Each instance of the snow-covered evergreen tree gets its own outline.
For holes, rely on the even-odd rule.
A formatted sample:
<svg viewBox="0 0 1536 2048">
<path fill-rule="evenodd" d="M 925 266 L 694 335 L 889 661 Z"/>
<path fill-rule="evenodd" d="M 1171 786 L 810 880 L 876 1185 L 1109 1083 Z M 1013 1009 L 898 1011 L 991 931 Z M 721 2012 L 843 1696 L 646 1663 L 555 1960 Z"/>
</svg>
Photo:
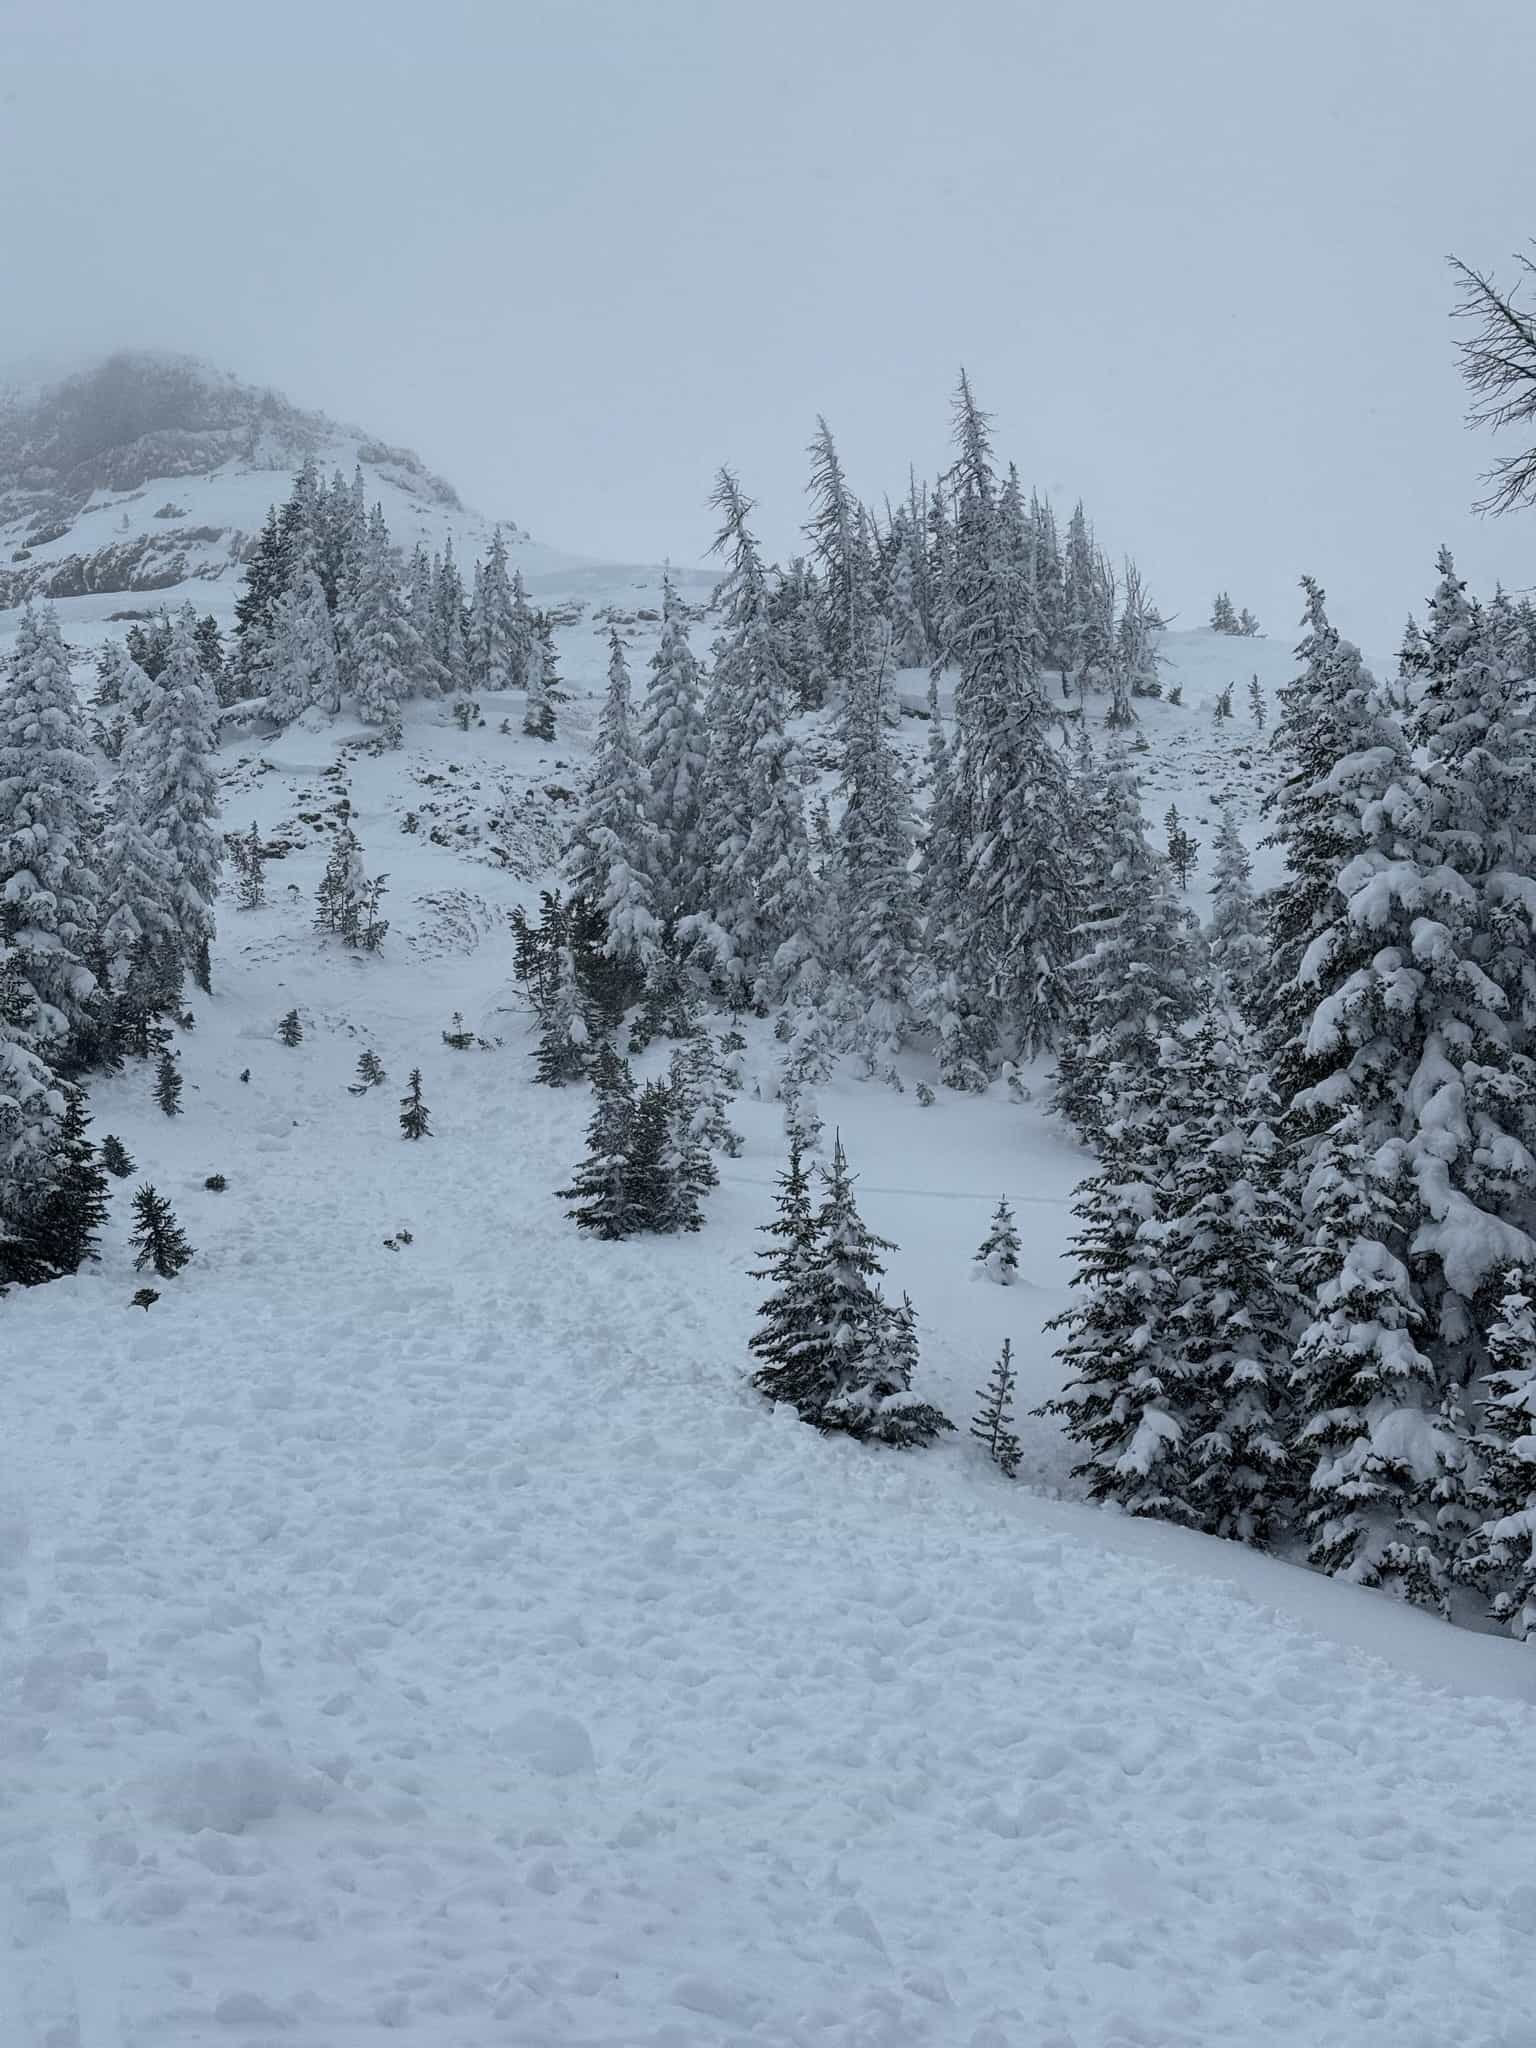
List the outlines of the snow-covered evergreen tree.
<svg viewBox="0 0 1536 2048">
<path fill-rule="evenodd" d="M 840 1432 L 906 1447 L 927 1442 L 951 1424 L 934 1408 L 911 1394 L 916 1345 L 910 1302 L 894 1311 L 879 1291 L 880 1251 L 894 1248 L 867 1228 L 857 1210 L 846 1155 L 838 1138 L 830 1167 L 823 1170 L 824 1199 L 808 1226 L 803 1212 L 808 1200 L 797 1146 L 792 1138 L 790 1173 L 781 1184 L 780 1250 L 766 1274 L 776 1283 L 753 1347 L 767 1362 L 754 1377 L 754 1384 L 772 1399 L 792 1402 L 803 1419 L 828 1432 Z"/>
<path fill-rule="evenodd" d="M 812 471 L 807 490 L 813 505 L 805 530 L 817 578 L 820 601 L 820 638 L 832 686 L 839 693 L 847 687 L 860 653 L 871 597 L 871 568 L 864 530 L 826 419 L 818 418 L 816 434 L 810 447 Z M 744 516 L 751 506 L 744 504 L 738 516 L 717 489 L 715 503 L 727 519 Z"/>
<path fill-rule="evenodd" d="M 769 1282 L 769 1292 L 758 1309 L 758 1326 L 748 1343 L 759 1363 L 752 1383 L 771 1399 L 789 1401 L 804 1415 L 815 1410 L 823 1389 L 815 1348 L 815 1278 L 817 1243 L 810 1177 L 802 1132 L 791 1126 L 787 1164 L 778 1177 L 775 1220 L 762 1228 L 771 1243 L 766 1266 L 752 1270 L 751 1277 Z"/>
<path fill-rule="evenodd" d="M 648 785 L 653 836 L 650 847 L 651 875 L 656 912 L 664 926 L 703 907 L 700 886 L 707 869 L 700 837 L 701 810 L 709 742 L 703 721 L 698 665 L 689 646 L 686 625 L 669 579 L 664 583 L 662 627 L 638 724 L 636 749 Z"/>
<path fill-rule="evenodd" d="M 1157 1218 L 1146 1227 L 1178 1291 L 1165 1337 L 1179 1358 L 1188 1389 L 1182 1421 L 1191 1501 L 1209 1532 L 1263 1545 L 1283 1527 L 1288 1477 L 1290 1331 L 1294 1308 L 1285 1269 L 1295 1229 L 1267 1116 L 1271 1106 L 1255 1087 L 1255 1048 L 1221 1011 L 1211 1006 L 1198 1020 L 1164 1039 L 1159 1062 L 1159 1115 L 1168 1121 Z"/>
<path fill-rule="evenodd" d="M 989 1230 L 974 1258 L 985 1276 L 1004 1286 L 1013 1285 L 1017 1275 L 1021 1243 L 1011 1208 L 1005 1197 L 1000 1200 L 992 1217 Z"/>
<path fill-rule="evenodd" d="M 558 1191 L 560 1199 L 571 1205 L 567 1212 L 580 1228 L 607 1241 L 624 1238 L 646 1226 L 630 1170 L 636 1108 L 634 1081 L 628 1065 L 606 1043 L 599 1050 L 592 1074 L 595 1105 L 588 1129 L 587 1152 L 569 1187 Z"/>
<path fill-rule="evenodd" d="M 455 698 L 460 697 L 473 685 L 466 639 L 466 610 L 462 579 L 455 564 L 451 536 L 446 539 L 442 557 L 434 560 L 432 602 L 432 645 L 440 672 L 442 694 Z"/>
<path fill-rule="evenodd" d="M 1252 863 L 1231 810 L 1223 810 L 1214 845 L 1211 915 L 1206 934 L 1210 967 L 1226 997 L 1247 1015 L 1252 1012 L 1254 992 L 1266 951 L 1257 901 L 1252 888 Z"/>
<path fill-rule="evenodd" d="M 113 786 L 112 802 L 101 843 L 101 863 L 107 881 L 99 950 L 112 987 L 120 992 L 132 985 L 135 997 L 157 1008 L 175 998 L 182 980 L 181 930 L 175 907 L 176 879 L 168 850 L 151 836 L 144 814 L 145 798 L 136 775 L 129 768 L 120 773 Z"/>
<path fill-rule="evenodd" d="M 90 1122 L 83 1090 L 71 1088 L 50 1148 L 41 1198 L 29 1211 L 21 1238 L 8 1240 L 0 1220 L 0 1282 L 7 1277 L 34 1282 L 72 1273 L 97 1256 L 99 1234 L 109 1209 L 107 1177 L 88 1132 Z M 17 1268 L 30 1264 L 30 1274 Z"/>
<path fill-rule="evenodd" d="M 349 682 L 362 720 L 385 726 L 398 717 L 400 705 L 411 692 L 408 671 L 408 635 L 382 506 L 376 504 L 350 556 L 342 593 L 339 617 L 340 637 L 348 651 Z"/>
<path fill-rule="evenodd" d="M 650 789 L 631 728 L 629 669 L 617 628 L 611 628 L 607 692 L 599 724 L 585 802 L 567 848 L 566 867 L 572 890 L 597 907 L 604 922 L 604 955 L 642 977 L 657 956 L 662 930 L 656 911 L 653 878 L 658 866 Z"/>
<path fill-rule="evenodd" d="M 1266 843 L 1282 848 L 1287 878 L 1266 896 L 1263 907 L 1269 958 L 1262 989 L 1267 1044 L 1272 1050 L 1299 1036 L 1308 1002 L 1297 981 L 1303 956 L 1332 918 L 1336 903 L 1334 884 L 1342 863 L 1357 845 L 1358 818 L 1347 797 L 1331 788 L 1334 765 L 1352 750 L 1365 673 L 1359 651 L 1342 639 L 1327 617 L 1324 592 L 1312 578 L 1303 578 L 1305 633 L 1296 650 L 1302 671 L 1279 691 L 1280 712 L 1270 741 L 1276 775 L 1262 807 L 1272 826 Z"/>
<path fill-rule="evenodd" d="M 64 643 L 53 611 L 27 607 L 23 614 L 0 694 L 0 952 L 9 964 L 15 1027 L 33 1049 L 55 1066 L 69 1066 L 88 1038 L 96 981 L 88 961 L 100 920 L 102 889 L 91 846 L 95 775 Z"/>
<path fill-rule="evenodd" d="M 1536 1270 L 1512 1266 L 1503 1276 L 1498 1311 L 1485 1333 L 1487 1399 L 1479 1438 L 1484 1470 L 1474 1498 L 1479 1522 L 1457 1564 L 1458 1576 L 1475 1583 L 1487 1596 L 1492 1614 L 1523 1641 L 1536 1629 Z"/>
<path fill-rule="evenodd" d="M 1313 1303 L 1313 1316 L 1295 1349 L 1292 1388 L 1300 1425 L 1294 1449 L 1304 1477 L 1303 1511 L 1311 1561 L 1319 1569 L 1371 1586 L 1386 1585 L 1430 1604 L 1444 1604 L 1449 1584 L 1437 1500 L 1460 1469 L 1464 1452 L 1456 1428 L 1447 1425 L 1435 1363 L 1420 1346 L 1424 1323 L 1405 1259 L 1411 1198 L 1401 1152 L 1374 1153 L 1362 1112 L 1346 1109 L 1314 1154 L 1304 1194 L 1302 1250 L 1298 1270 Z"/>
<path fill-rule="evenodd" d="M 1224 591 L 1216 593 L 1208 629 L 1214 632 L 1231 635 L 1239 632 L 1239 621 L 1229 595 Z"/>
<path fill-rule="evenodd" d="M 172 885 L 170 907 L 177 931 L 180 957 L 201 989 L 210 987 L 210 950 L 215 931 L 214 905 L 225 848 L 219 825 L 215 709 L 195 653 L 194 622 L 188 608 L 174 626 L 169 660 L 140 730 L 125 757 L 125 771 L 137 781 L 145 829 L 165 861 Z"/>
<path fill-rule="evenodd" d="M 905 1041 L 917 1019 L 918 903 L 912 869 L 916 830 L 907 778 L 887 731 L 889 627 L 855 594 L 858 611 L 840 723 L 841 789 L 845 805 L 837 832 L 838 960 L 863 1009 L 861 1033 L 869 1047 L 891 1054 Z"/>
<path fill-rule="evenodd" d="M 474 687 L 497 692 L 526 686 L 526 649 L 519 660 L 521 630 L 512 583 L 509 575 L 507 550 L 500 526 L 496 526 L 485 562 L 478 566 L 469 635 L 470 679 Z"/>
<path fill-rule="evenodd" d="M 1536 1078 L 1519 1015 L 1536 893 L 1536 845 L 1523 829 L 1522 720 L 1509 712 L 1506 678 L 1484 658 L 1471 614 L 1445 637 L 1444 665 L 1422 700 L 1418 746 L 1411 752 L 1384 698 L 1355 658 L 1353 682 L 1335 693 L 1343 744 L 1318 774 L 1319 794 L 1344 841 L 1317 931 L 1277 1009 L 1299 1018 L 1275 1065 L 1291 1102 L 1288 1120 L 1298 1182 L 1310 1187 L 1341 1117 L 1357 1117 L 1360 1158 L 1392 1182 L 1393 1230 L 1368 1214 L 1356 1257 L 1340 1223 L 1328 1286 L 1382 1288 L 1403 1298 L 1391 1328 L 1407 1330 L 1351 1425 L 1353 1452 L 1325 1442 L 1330 1466 L 1386 1458 L 1385 1488 L 1399 1532 L 1389 1540 L 1378 1529 L 1318 1543 L 1335 1570 L 1392 1579 L 1414 1598 L 1441 1605 L 1472 1512 L 1463 1496 L 1477 1484 L 1464 1422 L 1470 1390 L 1485 1368 L 1477 1302 L 1505 1267 L 1536 1262 Z M 1443 592 L 1447 618 L 1461 615 L 1458 591 Z M 1366 1169 L 1336 1162 L 1336 1174 L 1360 1180 Z"/>
<path fill-rule="evenodd" d="M 405 640 L 406 670 L 410 683 L 410 694 L 429 698 L 449 693 L 451 686 L 447 670 L 439 656 L 435 582 L 432 562 L 424 545 L 419 542 L 412 555 L 408 579 L 409 599 L 405 614 Z"/>
<path fill-rule="evenodd" d="M 335 831 L 322 880 L 316 892 L 316 929 L 340 937 L 344 945 L 355 948 L 362 944 L 365 912 L 370 886 L 363 861 L 361 847 L 347 807 Z"/>
<path fill-rule="evenodd" d="M 522 730 L 525 735 L 548 743 L 555 739 L 557 731 L 556 707 L 566 696 L 560 687 L 552 621 L 545 612 L 534 616 L 526 673 L 526 705 Z"/>
<path fill-rule="evenodd" d="M 1180 889 L 1186 891 L 1198 857 L 1199 843 L 1188 830 L 1175 805 L 1170 805 L 1164 821 L 1167 834 L 1166 858 L 1169 871 Z"/>
<path fill-rule="evenodd" d="M 958 828 L 949 837 L 963 852 L 964 869 L 948 883 L 951 968 L 960 1015 L 987 1020 L 969 1028 L 971 1058 L 981 1055 L 989 1031 L 1005 1030 L 1021 1052 L 1030 1057 L 1054 1044 L 1070 1007 L 1068 977 L 1078 869 L 1067 839 L 1068 793 L 1064 761 L 1052 738 L 1053 717 L 1040 686 L 1041 645 L 1037 621 L 1003 559 L 988 427 L 962 375 L 957 404 L 956 524 L 951 589 L 953 656 L 959 668 L 950 770 Z"/>
<path fill-rule="evenodd" d="M 819 900 L 812 881 L 794 746 L 786 730 L 786 686 L 770 612 L 766 571 L 747 521 L 752 508 L 732 473 L 721 470 L 712 500 L 723 522 L 715 544 L 729 565 L 716 596 L 724 619 L 705 722 L 712 743 L 702 828 L 710 862 L 707 914 L 686 919 L 680 933 L 706 950 L 719 988 L 732 1000 L 767 1004 L 815 986 L 819 965 Z"/>
<path fill-rule="evenodd" d="M 1174 902 L 1163 867 L 1148 846 L 1137 785 L 1124 760 L 1115 756 L 1098 783 L 1091 808 L 1078 810 L 1083 918 L 1075 934 L 1080 951 L 1070 965 L 1074 1007 L 1059 1047 L 1055 1105 L 1091 1147 L 1098 1144 L 1116 1110 L 1113 1090 L 1155 1063 L 1158 1038 L 1192 1014 L 1198 997 L 1197 965 L 1187 919 Z"/>
<path fill-rule="evenodd" d="M 1021 1442 L 1012 1428 L 1012 1410 L 1016 1381 L 1010 1340 L 1005 1340 L 986 1387 L 977 1391 L 981 1406 L 971 1424 L 970 1434 L 983 1444 L 989 1456 L 1006 1477 L 1015 1477 L 1021 1457 Z"/>
<path fill-rule="evenodd" d="M 1215 1529 L 1237 1495 L 1253 1522 L 1260 1480 L 1272 1470 L 1266 1434 L 1271 1318 L 1263 1314 L 1262 1371 L 1243 1362 L 1250 1339 L 1238 1278 L 1240 1246 L 1218 1233 L 1222 1188 L 1234 1193 L 1235 1095 L 1210 1069 L 1222 1046 L 1218 1022 L 1210 1013 L 1200 1023 L 1162 1033 L 1148 1053 L 1126 1040 L 1104 1089 L 1113 1110 L 1102 1130 L 1105 1168 L 1080 1186 L 1074 1208 L 1083 1225 L 1073 1243 L 1082 1298 L 1047 1327 L 1068 1333 L 1059 1354 L 1072 1375 L 1064 1392 L 1039 1412 L 1064 1416 L 1068 1435 L 1089 1451 L 1078 1470 L 1096 1499 L 1115 1499 L 1130 1513 Z M 1250 1250 L 1262 1262 L 1262 1238 Z"/>
<path fill-rule="evenodd" d="M 580 1005 L 570 945 L 562 940 L 554 949 L 539 1010 L 539 1037 L 535 1055 L 536 1078 L 545 1085 L 559 1087 L 581 1078 L 587 1073 L 592 1054 L 590 1033 Z"/>
<path fill-rule="evenodd" d="M 286 727 L 312 706 L 330 712 L 338 708 L 341 694 L 333 621 L 318 574 L 310 568 L 279 599 L 259 652 L 254 680 L 257 691 L 265 697 L 267 714 L 277 726 Z"/>
</svg>

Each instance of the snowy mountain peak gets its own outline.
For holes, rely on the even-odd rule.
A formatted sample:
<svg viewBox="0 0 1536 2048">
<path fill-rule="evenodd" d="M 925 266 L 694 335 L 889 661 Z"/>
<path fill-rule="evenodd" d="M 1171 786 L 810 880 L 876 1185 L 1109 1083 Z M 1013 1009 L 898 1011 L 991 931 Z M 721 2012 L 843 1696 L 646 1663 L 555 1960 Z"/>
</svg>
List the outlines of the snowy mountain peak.
<svg viewBox="0 0 1536 2048">
<path fill-rule="evenodd" d="M 168 591 L 188 582 L 230 579 L 271 502 L 286 495 L 286 479 L 309 457 L 325 469 L 362 467 L 369 496 L 387 501 L 392 530 L 433 543 L 482 544 L 491 523 L 466 510 L 453 486 L 427 469 L 414 453 L 192 358 L 149 351 L 117 351 L 87 370 L 33 391 L 0 396 L 0 610 L 32 597 L 75 598 L 111 593 Z M 509 521 L 501 522 L 509 540 L 524 538 Z"/>
</svg>

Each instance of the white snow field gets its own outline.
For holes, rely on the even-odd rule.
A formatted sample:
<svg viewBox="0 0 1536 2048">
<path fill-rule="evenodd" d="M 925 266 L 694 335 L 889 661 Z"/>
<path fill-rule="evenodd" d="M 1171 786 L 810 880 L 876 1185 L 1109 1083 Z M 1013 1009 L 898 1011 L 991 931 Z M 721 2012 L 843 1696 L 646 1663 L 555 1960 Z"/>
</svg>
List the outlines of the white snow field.
<svg viewBox="0 0 1536 2048">
<path fill-rule="evenodd" d="M 584 1242 L 553 1195 L 580 1156 L 588 1093 L 536 1087 L 511 976 L 508 908 L 533 899 L 556 827 L 487 825 L 534 789 L 576 784 L 606 647 L 589 614 L 563 636 L 568 736 L 546 750 L 497 729 L 521 702 L 485 702 L 485 727 L 465 737 L 438 707 L 412 706 L 404 753 L 368 757 L 345 721 L 229 748 L 227 823 L 294 839 L 259 912 L 222 907 L 214 990 L 180 1044 L 185 1115 L 164 1119 L 139 1068 L 93 1089 L 94 1135 L 117 1132 L 137 1160 L 94 1268 L 0 1304 L 0 2048 L 724 2048 L 1531 2048 L 1536 2041 L 1536 1659 L 1240 1549 L 1084 1506 L 1054 1426 L 1022 1419 L 1023 1477 L 1005 1482 L 964 1434 L 973 1398 L 1005 1333 L 1023 1355 L 1023 1407 L 1056 1385 L 1044 1320 L 1065 1300 L 1068 1193 L 1086 1162 L 1035 1103 L 917 1099 L 847 1077 L 820 1091 L 925 1332 L 922 1381 L 962 1427 L 935 1450 L 908 1455 L 821 1438 L 745 1386 L 759 1240 L 780 1158 L 780 1108 L 745 1093 L 733 1114 L 745 1138 L 696 1238 Z M 1253 812 L 1245 676 L 1287 674 L 1286 643 L 1169 638 L 1188 707 L 1146 706 L 1148 809 L 1176 798 L 1201 837 L 1216 793 Z M 342 762 L 369 868 L 390 874 L 384 955 L 344 955 L 309 927 Z M 170 1197 L 198 1255 L 145 1314 L 125 1244 L 127 1189 L 148 1178 Z M 1025 1227 L 1024 1275 L 1011 1291 L 972 1280 L 970 1256 L 1005 1190 Z M 422 1067 L 434 1135 L 403 1143 L 395 1106 L 410 1066 Z M 345 1087 L 365 1046 L 380 1054 L 390 1083 L 359 1098 Z M 457 1053 L 441 1041 L 455 1009 L 494 1045 Z M 1238 718 L 1217 733 L 1209 699 L 1235 676 Z M 290 1005 L 305 1024 L 296 1049 L 274 1036 Z M 83 647 L 97 631 L 65 605 L 65 633 Z M 607 597 L 649 604 L 626 572 Z"/>
</svg>

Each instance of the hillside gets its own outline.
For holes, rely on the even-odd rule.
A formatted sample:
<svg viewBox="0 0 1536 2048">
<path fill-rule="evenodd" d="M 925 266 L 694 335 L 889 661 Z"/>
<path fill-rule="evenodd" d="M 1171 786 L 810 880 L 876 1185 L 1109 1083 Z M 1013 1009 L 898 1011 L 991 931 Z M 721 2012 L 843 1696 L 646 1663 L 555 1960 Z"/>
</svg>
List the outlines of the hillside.
<svg viewBox="0 0 1536 2048">
<path fill-rule="evenodd" d="M 506 921 L 545 881 L 585 758 L 615 609 L 638 677 L 654 646 L 655 579 L 633 570 L 546 563 L 544 589 L 576 607 L 559 640 L 572 698 L 552 747 L 517 735 L 519 700 L 486 697 L 468 735 L 436 704 L 409 705 L 403 751 L 364 752 L 360 727 L 315 719 L 225 751 L 226 820 L 286 846 L 259 911 L 222 907 L 213 990 L 180 1043 L 185 1115 L 161 1117 L 142 1068 L 97 1085 L 92 1113 L 172 1199 L 198 1255 L 141 1315 L 120 1199 L 97 1267 L 9 1299 L 0 1702 L 10 1924 L 0 1957 L 18 2041 L 50 2048 L 326 2048 L 398 2038 L 430 2048 L 717 2048 L 1231 2048 L 1515 2048 L 1530 2005 L 1530 1654 L 1210 1539 L 1085 1507 L 1054 1425 L 1025 1420 L 1021 1480 L 1000 1480 L 963 1429 L 1001 1337 L 1023 1356 L 1022 1410 L 1058 1385 L 1045 1320 L 1064 1303 L 1069 1192 L 1088 1161 L 1038 1101 L 915 1095 L 927 1058 L 902 1059 L 903 1094 L 840 1073 L 820 1093 L 923 1328 L 921 1386 L 962 1428 L 921 1458 L 825 1439 L 750 1394 L 743 1373 L 782 1133 L 768 1026 L 753 1027 L 733 1119 L 743 1135 L 697 1239 L 584 1242 L 554 1198 L 581 1152 L 589 1095 L 533 1086 Z M 1292 667 L 1283 643 L 1173 634 L 1162 649 L 1185 706 L 1143 705 L 1143 791 L 1154 818 L 1174 800 L 1206 843 L 1215 799 L 1253 823 L 1258 779 L 1250 724 L 1213 725 L 1215 691 L 1257 669 L 1269 693 Z M 334 951 L 310 927 L 334 806 L 344 789 L 393 926 L 379 957 Z M 971 1255 L 1005 1189 L 1025 1222 L 1021 1283 L 1010 1292 L 973 1280 Z M 429 1142 L 401 1142 L 395 1101 L 418 1064 L 434 1119 Z M 218 494 L 273 489 L 269 472 L 229 467 L 176 488 Z M 99 597 L 60 606 L 72 644 L 100 637 Z M 383 1090 L 346 1092 L 363 1048 L 388 1069 Z M 441 1040 L 456 1010 L 485 1043 L 457 1052 Z M 399 489 L 424 521 L 464 516 Z M 288 1007 L 304 1021 L 299 1047 L 275 1037 Z"/>
<path fill-rule="evenodd" d="M 285 497 L 294 471 L 310 456 L 325 474 L 362 467 L 368 502 L 382 502 L 394 541 L 408 553 L 419 542 L 439 551 L 449 539 L 465 563 L 484 553 L 495 521 L 464 507 L 452 485 L 432 474 L 414 453 L 186 358 L 120 352 L 90 371 L 34 393 L 0 397 L 0 613 L 31 595 L 73 601 L 68 617 L 103 619 L 186 598 L 221 617 L 231 611 L 242 561 L 272 503 Z M 580 572 L 576 558 L 537 545 L 508 517 L 502 531 L 531 588 L 552 571 Z"/>
</svg>

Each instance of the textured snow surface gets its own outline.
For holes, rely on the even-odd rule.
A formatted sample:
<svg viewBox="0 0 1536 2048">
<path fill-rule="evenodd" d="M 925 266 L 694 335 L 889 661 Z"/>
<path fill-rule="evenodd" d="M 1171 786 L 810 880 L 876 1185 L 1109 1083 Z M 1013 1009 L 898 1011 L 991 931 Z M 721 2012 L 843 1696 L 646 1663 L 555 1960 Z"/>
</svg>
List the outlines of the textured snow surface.
<svg viewBox="0 0 1536 2048">
<path fill-rule="evenodd" d="M 307 929 L 324 834 L 268 868 L 269 908 L 224 915 L 214 986 L 180 1045 L 186 1115 L 161 1118 L 140 1069 L 94 1091 L 95 1135 L 115 1131 L 176 1208 L 198 1255 L 148 1315 L 134 1308 L 120 1191 L 99 1267 L 0 1304 L 0 2042 L 7 2048 L 716 2048 L 1531 2048 L 1536 1946 L 1536 1663 L 1516 1644 L 1455 1633 L 1383 1600 L 1202 1539 L 1096 1512 L 1073 1500 L 1060 1438 L 1022 1417 L 1023 1483 L 1008 1485 L 962 1430 L 1001 1335 L 1015 1336 L 1029 1402 L 1054 1384 L 1043 1320 L 1062 1303 L 1066 1197 L 1083 1161 L 1034 1106 L 916 1099 L 842 1078 L 820 1091 L 822 1115 L 843 1125 L 868 1220 L 904 1248 L 889 1264 L 923 1315 L 924 1380 L 963 1426 L 936 1451 L 909 1457 L 821 1439 L 744 1387 L 756 1260 L 780 1151 L 778 1106 L 744 1097 L 732 1113 L 745 1137 L 697 1239 L 583 1243 L 551 1197 L 579 1155 L 589 1096 L 534 1087 L 509 983 L 504 913 L 532 884 L 398 828 L 401 815 L 451 762 L 514 789 L 569 779 L 580 753 L 501 737 L 498 704 L 468 739 L 417 706 L 404 755 L 355 762 L 351 786 L 368 867 L 390 871 L 393 926 L 383 959 L 342 956 Z M 274 830 L 328 804 L 340 726 L 230 753 L 230 822 Z M 1211 732 L 1200 706 L 1150 716 L 1157 816 Z M 973 1281 L 969 1260 L 1006 1189 L 1025 1238 L 1017 1287 Z M 420 1063 L 436 1136 L 402 1143 L 395 1099 Z M 597 684 L 604 647 L 584 624 L 561 649 L 578 691 Z M 390 1084 L 358 1099 L 345 1090 L 364 1045 L 380 1053 Z M 440 1042 L 453 1008 L 501 1048 L 455 1054 Z M 273 1033 L 292 1003 L 306 1035 L 291 1051 Z M 421 947 L 449 904 L 455 942 Z"/>
</svg>

